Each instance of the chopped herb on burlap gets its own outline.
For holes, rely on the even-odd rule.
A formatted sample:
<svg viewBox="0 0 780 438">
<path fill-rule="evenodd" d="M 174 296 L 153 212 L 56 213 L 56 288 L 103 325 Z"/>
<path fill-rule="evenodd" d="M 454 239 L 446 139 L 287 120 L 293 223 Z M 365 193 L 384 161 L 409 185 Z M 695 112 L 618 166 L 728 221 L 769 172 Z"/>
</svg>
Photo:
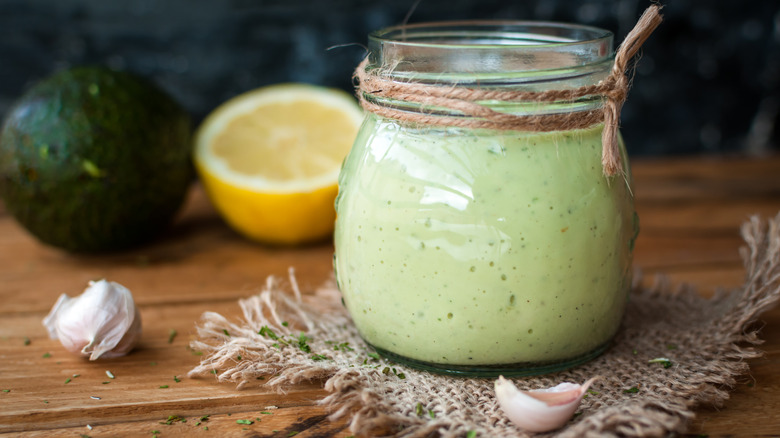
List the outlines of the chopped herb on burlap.
<svg viewBox="0 0 780 438">
<path fill-rule="evenodd" d="M 506 437 L 527 435 L 508 421 L 496 403 L 492 379 L 446 377 L 412 369 L 383 360 L 361 341 L 332 284 L 307 296 L 302 296 L 291 274 L 288 294 L 277 279 L 269 278 L 264 290 L 258 295 L 239 301 L 245 318 L 235 323 L 215 313 L 205 313 L 192 348 L 206 353 L 200 365 L 191 371 L 189 376 L 210 376 L 216 371 L 218 381 L 237 382 L 239 388 L 262 384 L 280 391 L 301 381 L 322 381 L 329 395 L 320 402 L 331 407 L 333 420 L 349 415 L 351 432 L 359 436 L 459 436 Z M 634 288 L 622 327 L 611 348 L 600 357 L 584 365 L 556 374 L 512 380 L 522 389 L 546 388 L 565 381 L 581 383 L 593 376 L 600 376 L 572 420 L 563 428 L 548 435 L 566 436 L 605 435 L 663 436 L 684 432 L 696 406 L 721 406 L 739 376 L 748 373 L 748 360 L 760 357 L 757 318 L 780 299 L 780 214 L 763 223 L 755 217 L 741 227 L 746 246 L 741 251 L 747 273 L 744 286 L 733 291 L 720 291 L 711 298 L 703 298 L 690 286 L 673 287 L 661 279 L 653 288 Z"/>
</svg>

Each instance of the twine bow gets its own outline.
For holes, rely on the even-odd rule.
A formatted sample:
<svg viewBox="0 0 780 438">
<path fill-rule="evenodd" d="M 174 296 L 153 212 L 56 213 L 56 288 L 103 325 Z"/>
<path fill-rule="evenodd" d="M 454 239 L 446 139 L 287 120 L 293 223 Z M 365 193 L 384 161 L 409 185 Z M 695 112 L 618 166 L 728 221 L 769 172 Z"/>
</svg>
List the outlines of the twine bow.
<svg viewBox="0 0 780 438">
<path fill-rule="evenodd" d="M 630 81 L 626 74 L 630 62 L 647 39 L 662 21 L 659 5 L 651 5 L 644 12 L 637 23 L 618 48 L 610 75 L 598 84 L 571 89 L 537 92 L 496 90 L 450 86 L 433 85 L 411 82 L 401 82 L 390 78 L 387 71 L 380 68 L 368 69 L 368 58 L 364 59 L 356 69 L 355 75 L 358 80 L 358 97 L 364 109 L 382 116 L 408 122 L 432 125 L 503 130 L 519 130 L 544 132 L 584 128 L 600 122 L 604 123 L 602 138 L 602 165 L 605 176 L 613 176 L 622 170 L 618 138 L 619 116 L 630 87 Z M 558 102 L 573 101 L 588 96 L 603 96 L 605 100 L 603 107 L 595 110 L 537 115 L 517 115 L 498 112 L 478 103 L 482 101 L 525 102 Z M 380 98 L 388 98 L 454 110 L 469 117 L 426 114 L 421 112 L 416 113 L 381 105 L 367 99 L 368 95 Z"/>
</svg>

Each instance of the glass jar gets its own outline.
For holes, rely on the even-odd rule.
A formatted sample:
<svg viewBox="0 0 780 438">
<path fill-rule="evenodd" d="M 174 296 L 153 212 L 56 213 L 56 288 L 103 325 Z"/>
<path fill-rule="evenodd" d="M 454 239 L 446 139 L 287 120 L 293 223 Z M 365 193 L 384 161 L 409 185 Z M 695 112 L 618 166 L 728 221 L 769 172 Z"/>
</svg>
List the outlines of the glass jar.
<svg viewBox="0 0 780 438">
<path fill-rule="evenodd" d="M 622 173 L 607 178 L 602 170 L 602 124 L 547 132 L 437 126 L 436 117 L 469 118 L 456 110 L 399 99 L 364 95 L 374 106 L 427 116 L 432 123 L 409 122 L 369 112 L 339 177 L 334 267 L 344 302 L 364 340 L 389 359 L 434 372 L 471 376 L 528 375 L 557 371 L 590 360 L 605 350 L 620 324 L 631 283 L 632 249 L 638 230 L 625 151 L 621 141 Z M 458 89 L 475 88 L 500 90 L 541 91 L 575 88 L 595 84 L 609 75 L 612 64 L 612 33 L 596 28 L 566 24 L 521 22 L 462 22 L 422 24 L 384 29 L 369 35 L 368 69 L 384 67 L 386 76 L 400 83 L 418 83 Z M 567 102 L 527 102 L 485 101 L 480 104 L 505 114 L 543 115 L 599 110 L 605 101 L 598 95 Z"/>
</svg>

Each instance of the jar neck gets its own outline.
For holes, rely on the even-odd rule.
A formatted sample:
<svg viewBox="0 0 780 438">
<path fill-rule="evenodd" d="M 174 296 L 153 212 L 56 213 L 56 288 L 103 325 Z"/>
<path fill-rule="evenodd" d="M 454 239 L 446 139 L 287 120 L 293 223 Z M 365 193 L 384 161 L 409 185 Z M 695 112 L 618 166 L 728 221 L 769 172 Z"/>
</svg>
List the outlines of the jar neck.
<svg viewBox="0 0 780 438">
<path fill-rule="evenodd" d="M 612 33 L 597 28 L 566 24 L 523 22 L 470 22 L 425 24 L 385 29 L 370 35 L 370 55 L 358 66 L 356 73 L 359 83 L 359 98 L 363 108 L 380 116 L 415 124 L 483 129 L 545 132 L 571 130 L 603 123 L 602 162 L 605 176 L 613 176 L 621 171 L 618 135 L 619 115 L 629 89 L 628 65 L 644 42 L 661 22 L 660 5 L 654 4 L 647 8 L 621 45 L 618 54 L 612 60 Z"/>
<path fill-rule="evenodd" d="M 613 62 L 613 36 L 611 32 L 593 27 L 556 23 L 512 21 L 463 21 L 455 22 L 425 23 L 385 28 L 369 35 L 369 69 L 380 69 L 390 80 L 447 86 L 513 89 L 536 92 L 594 85 L 608 76 Z"/>
</svg>

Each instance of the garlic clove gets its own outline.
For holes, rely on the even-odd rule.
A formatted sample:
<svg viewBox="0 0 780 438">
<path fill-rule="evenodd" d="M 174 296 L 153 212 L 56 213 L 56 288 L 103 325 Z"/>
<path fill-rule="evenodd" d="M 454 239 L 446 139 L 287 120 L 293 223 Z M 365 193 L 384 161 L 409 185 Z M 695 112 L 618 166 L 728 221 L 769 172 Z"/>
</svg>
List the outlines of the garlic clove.
<svg viewBox="0 0 780 438">
<path fill-rule="evenodd" d="M 108 358 L 121 356 L 129 352 L 140 338 L 141 330 L 141 318 L 129 290 L 118 283 L 102 280 L 95 282 L 91 282 L 82 294 L 74 299 L 62 294 L 48 315 L 43 321 L 52 339 L 58 339 L 68 351 L 86 356 L 93 360 L 103 357 Z"/>
<path fill-rule="evenodd" d="M 591 378 L 582 385 L 566 382 L 551 388 L 527 391 L 521 391 L 510 381 L 500 375 L 495 384 L 496 397 L 502 410 L 513 423 L 519 427 L 530 432 L 547 432 L 561 427 L 572 417 L 579 405 L 586 391 L 596 378 Z"/>
<path fill-rule="evenodd" d="M 68 294 L 62 294 L 60 296 L 50 312 L 43 320 L 43 324 L 46 328 L 49 335 L 50 339 L 58 339 L 55 321 L 56 321 L 56 315 L 57 315 L 72 304 L 70 301 L 73 299 L 66 295 Z"/>
</svg>

